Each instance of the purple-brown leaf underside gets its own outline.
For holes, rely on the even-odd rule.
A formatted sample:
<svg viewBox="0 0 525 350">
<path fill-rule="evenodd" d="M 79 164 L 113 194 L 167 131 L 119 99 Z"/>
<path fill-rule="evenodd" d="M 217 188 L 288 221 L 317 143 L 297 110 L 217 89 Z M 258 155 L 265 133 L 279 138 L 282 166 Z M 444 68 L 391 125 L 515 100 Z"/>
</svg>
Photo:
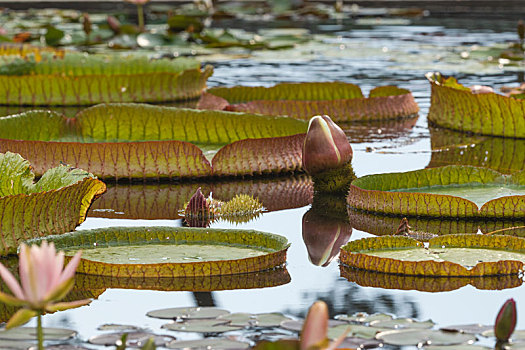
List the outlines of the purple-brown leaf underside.
<svg viewBox="0 0 525 350">
<path fill-rule="evenodd" d="M 298 134 L 296 135 L 271 138 L 242 140 L 228 145 L 219 150 L 212 161 L 213 175 L 219 176 L 230 175 L 259 175 L 272 173 L 300 171 L 302 167 L 302 150 L 305 134 Z"/>
</svg>

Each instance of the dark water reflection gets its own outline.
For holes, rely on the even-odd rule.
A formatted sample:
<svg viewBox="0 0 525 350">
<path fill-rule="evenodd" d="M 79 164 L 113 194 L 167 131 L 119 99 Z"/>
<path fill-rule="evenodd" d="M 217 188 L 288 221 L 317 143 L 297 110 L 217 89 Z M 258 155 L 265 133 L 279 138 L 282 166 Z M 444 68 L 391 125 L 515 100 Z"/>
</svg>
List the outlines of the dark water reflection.
<svg viewBox="0 0 525 350">
<path fill-rule="evenodd" d="M 501 304 L 510 296 L 518 299 L 518 314 L 525 314 L 525 303 L 518 297 L 525 292 L 521 283 L 495 283 L 494 288 L 510 287 L 502 290 L 485 290 L 472 281 L 445 292 L 418 291 L 415 287 L 407 290 L 400 285 L 392 289 L 378 276 L 354 277 L 354 283 L 342 277 L 337 261 L 324 243 L 334 240 L 333 228 L 344 228 L 352 240 L 379 234 L 395 229 L 399 222 L 365 217 L 350 217 L 349 222 L 317 211 L 309 212 L 309 196 L 277 186 L 277 191 L 265 186 L 256 191 L 250 185 L 242 189 L 250 193 L 267 194 L 268 198 L 291 198 L 295 204 L 276 207 L 250 223 L 234 224 L 222 221 L 213 223 L 211 227 L 254 229 L 285 235 L 292 244 L 288 254 L 288 271 L 291 277 L 291 283 L 269 288 L 215 291 L 211 294 L 195 295 L 190 292 L 139 290 L 112 288 L 105 291 L 90 306 L 46 316 L 44 321 L 47 326 L 62 325 L 62 320 L 67 316 L 68 326 L 78 330 L 83 337 L 95 335 L 97 326 L 103 323 L 118 323 L 142 325 L 157 331 L 163 322 L 144 317 L 147 311 L 167 307 L 188 306 L 211 303 L 234 312 L 264 312 L 279 311 L 302 317 L 313 300 L 322 299 L 329 303 L 331 314 L 362 312 L 386 312 L 424 319 L 431 318 L 440 325 L 468 323 L 492 323 Z M 413 170 L 448 162 L 464 164 L 453 150 L 448 159 L 433 151 L 451 144 L 472 143 L 463 135 L 440 140 L 446 132 L 428 128 L 426 116 L 430 100 L 430 89 L 424 75 L 428 69 L 441 70 L 446 74 L 455 74 L 465 85 L 478 84 L 493 85 L 497 88 L 523 80 L 522 72 L 505 71 L 493 65 L 487 73 L 463 69 L 458 62 L 445 62 L 437 57 L 439 50 L 451 49 L 457 45 L 487 44 L 516 38 L 512 26 L 506 22 L 480 20 L 472 21 L 423 19 L 406 26 L 351 26 L 347 23 L 333 35 L 334 45 L 346 45 L 344 50 L 336 54 L 321 48 L 296 56 L 284 57 L 277 52 L 272 56 L 257 56 L 247 59 L 230 59 L 213 63 L 216 68 L 209 85 L 269 85 L 279 82 L 322 81 L 339 80 L 361 85 L 366 95 L 371 88 L 382 85 L 395 84 L 412 91 L 421 109 L 419 119 L 404 121 L 387 129 L 385 125 L 344 125 L 354 148 L 354 170 L 358 176 L 377 173 Z M 96 208 L 120 210 L 128 215 L 126 220 L 100 211 L 92 211 L 81 229 L 128 225 L 181 225 L 176 208 L 190 190 L 184 195 L 171 188 L 150 189 L 144 186 L 122 188 L 111 189 L 106 198 L 96 204 Z M 444 231 L 477 231 L 478 226 L 460 222 L 442 222 L 437 219 L 435 223 L 411 222 L 412 226 L 430 229 L 436 225 Z M 504 159 L 511 153 L 523 162 L 520 145 L 477 139 L 472 142 L 481 148 L 488 142 L 494 150 L 503 149 Z M 333 259 L 329 266 L 321 267 L 310 263 L 312 247 Z M 165 191 L 159 205 L 149 201 L 147 191 Z M 327 237 L 310 239 L 321 235 L 324 219 L 328 224 Z M 338 211 L 336 201 L 325 206 L 328 213 Z M 501 167 L 517 170 L 513 161 L 505 161 Z M 525 318 L 518 317 L 519 326 L 525 326 Z M 501 226 L 489 222 L 488 230 Z M 140 203 L 134 211 L 130 203 Z M 315 226 L 311 235 L 309 225 Z"/>
</svg>

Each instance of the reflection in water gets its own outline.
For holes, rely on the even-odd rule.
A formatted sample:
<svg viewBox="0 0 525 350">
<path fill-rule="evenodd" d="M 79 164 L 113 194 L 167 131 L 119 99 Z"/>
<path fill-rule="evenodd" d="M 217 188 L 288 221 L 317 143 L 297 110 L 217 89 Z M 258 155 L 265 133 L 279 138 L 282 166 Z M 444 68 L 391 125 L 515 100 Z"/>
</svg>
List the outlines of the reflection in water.
<svg viewBox="0 0 525 350">
<path fill-rule="evenodd" d="M 363 122 L 354 122 L 350 123 L 340 122 L 337 123 L 343 130 L 351 143 L 362 143 L 396 139 L 408 135 L 416 124 L 418 120 L 418 116 L 399 119 Z"/>
<path fill-rule="evenodd" d="M 302 207 L 311 203 L 313 195 L 313 187 L 310 178 L 305 175 L 296 175 L 297 176 L 245 180 L 247 181 L 199 182 L 185 182 L 155 185 L 145 184 L 137 184 L 127 185 L 123 184 L 109 185 L 106 193 L 93 204 L 89 213 L 89 217 L 97 217 L 127 219 L 178 219 L 183 217 L 180 212 L 198 188 L 201 187 L 203 193 L 212 193 L 215 198 L 226 202 L 238 194 L 247 194 L 259 199 L 267 211 L 272 211 Z"/>
<path fill-rule="evenodd" d="M 525 139 L 517 139 L 497 137 L 475 135 L 434 127 L 429 127 L 431 139 L 432 156 L 428 168 L 454 164 L 488 167 L 503 173 L 510 173 L 523 170 L 525 163 Z"/>
<path fill-rule="evenodd" d="M 340 247 L 348 242 L 352 233 L 352 228 L 348 221 L 348 217 L 345 210 L 346 204 L 346 200 L 344 195 L 341 196 L 316 193 L 313 201 L 312 208 L 304 214 L 302 221 L 302 236 L 308 251 L 309 258 L 312 264 L 325 267 L 329 265 L 334 258 L 339 254 Z"/>
<path fill-rule="evenodd" d="M 212 292 L 192 292 L 193 296 L 196 302 L 197 306 L 204 307 L 211 307 L 216 306 L 214 298 Z"/>
</svg>

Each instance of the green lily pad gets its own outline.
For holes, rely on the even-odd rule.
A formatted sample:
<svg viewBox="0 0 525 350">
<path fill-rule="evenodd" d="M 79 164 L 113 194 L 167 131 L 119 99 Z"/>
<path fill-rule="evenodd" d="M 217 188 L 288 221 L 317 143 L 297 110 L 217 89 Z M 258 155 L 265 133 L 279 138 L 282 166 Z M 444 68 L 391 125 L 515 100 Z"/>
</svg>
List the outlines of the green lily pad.
<svg viewBox="0 0 525 350">
<path fill-rule="evenodd" d="M 44 348 L 47 350 L 90 350 L 90 349 L 85 347 L 73 345 L 71 344 L 59 344 L 57 345 L 48 345 Z M 38 347 L 36 346 L 32 346 L 28 349 L 31 350 L 38 350 Z"/>
<path fill-rule="evenodd" d="M 477 339 L 474 335 L 456 332 L 445 332 L 436 330 L 424 329 L 407 329 L 405 330 L 392 330 L 379 333 L 376 338 L 385 342 L 386 344 L 402 346 L 415 345 L 419 346 L 424 345 L 451 345 L 467 343 L 472 343 Z"/>
<path fill-rule="evenodd" d="M 230 314 L 229 311 L 213 307 L 181 307 L 177 308 L 173 308 L 161 309 L 148 312 L 146 315 L 150 317 L 164 319 L 214 319 L 218 317 Z"/>
<path fill-rule="evenodd" d="M 408 328 L 413 329 L 417 328 L 428 329 L 432 328 L 436 324 L 430 320 L 424 321 L 423 322 L 414 320 L 409 318 L 395 318 L 397 319 L 385 320 L 376 320 L 370 322 L 370 326 L 381 328 L 386 328 L 401 329 Z"/>
<path fill-rule="evenodd" d="M 19 327 L 8 330 L 0 330 L 0 340 L 22 341 L 29 340 L 35 340 L 37 336 L 36 327 Z M 74 337 L 77 335 L 77 331 L 61 328 L 43 327 L 44 340 L 51 340 L 55 341 L 62 340 L 66 340 Z"/>
<path fill-rule="evenodd" d="M 151 61 L 143 56 L 130 56 L 126 57 L 103 55 L 89 55 L 69 52 L 59 59 L 43 54 L 43 59 L 35 64 L 30 72 L 26 72 L 22 75 L 0 75 L 0 103 L 5 104 L 30 105 L 86 105 L 104 102 L 129 102 L 133 101 L 156 102 L 191 99 L 200 96 L 207 80 L 213 70 L 211 66 L 207 66 L 204 71 L 200 71 L 200 63 L 192 59 L 162 60 Z"/>
<path fill-rule="evenodd" d="M 238 327 L 230 326 L 228 320 L 208 319 L 194 319 L 192 320 L 188 320 L 181 322 L 177 322 L 165 324 L 161 327 L 163 328 L 175 331 L 184 332 L 209 333 L 222 333 L 231 331 L 235 331 L 243 329 L 242 327 Z"/>
<path fill-rule="evenodd" d="M 340 337 L 344 333 L 349 330 L 347 337 L 356 337 L 364 339 L 374 339 L 378 333 L 387 330 L 386 328 L 381 328 L 369 326 L 360 325 L 356 324 L 349 324 L 345 325 L 340 325 L 328 328 L 327 337 L 330 339 L 336 339 Z"/>
<path fill-rule="evenodd" d="M 450 326 L 442 327 L 439 329 L 446 331 L 454 331 L 463 333 L 480 334 L 489 330 L 493 330 L 494 326 L 491 326 L 479 324 L 468 324 L 464 325 L 454 325 Z"/>
<path fill-rule="evenodd" d="M 525 340 L 525 330 L 516 330 L 512 333 L 511 340 L 516 341 L 521 340 Z M 481 334 L 486 337 L 495 337 L 493 328 L 492 329 L 482 332 Z"/>
<path fill-rule="evenodd" d="M 0 154 L 0 235 L 2 244 L 0 244 L 0 256 L 16 252 L 19 245 L 23 240 L 54 234 L 59 234 L 71 231 L 84 220 L 92 201 L 104 193 L 106 189 L 105 184 L 83 170 L 61 165 L 45 172 L 38 182 L 34 182 L 35 176 L 29 163 L 17 154 L 8 152 Z M 46 210 L 42 210 L 45 206 Z"/>
<path fill-rule="evenodd" d="M 525 105 L 525 101 L 493 93 L 487 93 L 475 94 L 468 88 L 458 83 L 454 77 L 444 78 L 438 73 L 430 73 L 426 75 L 432 87 L 431 104 L 428 116 L 428 120 L 441 126 L 452 129 L 479 134 L 519 138 L 525 138 L 525 120 L 523 116 L 523 109 Z"/>
<path fill-rule="evenodd" d="M 378 313 L 380 314 L 374 314 L 370 315 L 365 313 L 356 313 L 358 314 L 350 315 L 336 315 L 335 318 L 337 320 L 360 323 L 369 323 L 375 321 L 388 321 L 393 319 L 392 315 Z"/>
<path fill-rule="evenodd" d="M 240 86 L 229 88 L 218 87 L 210 89 L 202 97 L 197 108 L 210 109 L 217 109 L 274 115 L 286 115 L 297 118 L 308 120 L 315 115 L 329 115 L 335 121 L 362 121 L 392 119 L 417 114 L 419 109 L 410 91 L 392 86 L 385 86 L 376 88 L 371 91 L 369 98 L 364 98 L 360 89 L 357 85 L 339 82 L 331 82 L 327 83 L 285 83 L 276 85 L 272 87 L 250 87 Z"/>
<path fill-rule="evenodd" d="M 173 336 L 165 335 L 157 335 L 152 333 L 144 332 L 138 332 L 120 332 L 105 334 L 98 335 L 90 338 L 89 343 L 96 345 L 114 346 L 118 344 L 121 340 L 123 335 L 127 334 L 126 342 L 126 346 L 131 347 L 140 347 L 144 346 L 149 339 L 152 338 L 154 339 L 155 346 L 164 346 L 175 339 Z"/>
<path fill-rule="evenodd" d="M 70 118 L 48 111 L 32 111 L 9 117 L 0 117 L 0 150 L 8 150 L 19 153 L 31 161 L 38 176 L 60 162 L 67 162 L 72 165 L 89 171 L 102 178 L 137 178 L 148 179 L 214 176 L 227 175 L 257 175 L 301 170 L 302 143 L 307 126 L 306 122 L 290 118 L 262 116 L 253 114 L 195 110 L 139 104 L 110 104 L 91 107 L 79 112 L 76 117 Z M 212 165 L 198 146 L 212 151 L 213 156 Z"/>
<path fill-rule="evenodd" d="M 457 345 L 442 345 L 444 346 L 432 345 L 424 346 L 424 348 L 422 349 L 429 350 L 489 350 L 492 348 L 488 347 L 479 345 L 459 344 Z"/>
<path fill-rule="evenodd" d="M 346 202 L 354 209 L 386 214 L 412 216 L 453 217 L 461 217 L 474 218 L 481 217 L 505 219 L 514 218 L 525 218 L 525 196 L 519 194 L 523 192 L 525 181 L 525 172 L 521 171 L 511 175 L 503 175 L 491 169 L 462 166 L 445 166 L 445 167 L 426 169 L 407 172 L 372 175 L 362 177 L 355 180 L 352 184 Z M 497 189 L 506 188 L 515 194 L 490 200 L 479 207 L 471 200 L 446 194 L 433 194 L 428 192 L 443 191 L 450 193 L 454 192 L 469 185 L 472 192 L 479 188 L 484 197 L 483 200 L 487 199 L 486 193 L 490 197 L 494 197 L 494 185 Z"/>
<path fill-rule="evenodd" d="M 356 268 L 381 272 L 405 275 L 438 276 L 487 276 L 519 274 L 522 270 L 525 259 L 525 240 L 517 237 L 492 235 L 488 236 L 463 234 L 465 235 L 448 235 L 432 238 L 426 248 L 422 242 L 411 238 L 400 236 L 387 236 L 368 238 L 353 241 L 341 248 L 340 260 L 344 264 Z"/>
<path fill-rule="evenodd" d="M 34 344 L 21 341 L 6 340 L 2 340 L 2 349 L 9 350 L 26 350 L 31 348 Z"/>
<path fill-rule="evenodd" d="M 194 350 L 209 349 L 226 350 L 230 349 L 234 350 L 239 349 L 246 349 L 250 347 L 251 344 L 228 339 L 214 338 L 205 338 L 205 339 L 182 341 L 174 341 L 166 345 L 167 348 L 172 349 L 196 349 Z"/>
<path fill-rule="evenodd" d="M 285 320 L 281 322 L 280 327 L 284 329 L 296 332 L 301 332 L 303 327 L 304 321 L 305 320 Z M 329 319 L 328 322 L 328 327 L 332 327 L 349 324 L 347 322 L 336 320 Z"/>
<path fill-rule="evenodd" d="M 136 326 L 131 325 L 115 324 L 104 324 L 98 327 L 97 326 L 97 330 L 104 331 L 126 331 L 124 330 L 133 331 L 138 331 L 140 328 Z"/>
<path fill-rule="evenodd" d="M 283 322 L 291 319 L 287 317 L 280 313 L 264 313 L 260 314 L 240 313 L 234 313 L 232 314 L 226 315 L 218 317 L 219 320 L 226 320 L 230 321 L 229 326 L 249 327 L 277 327 Z"/>
<path fill-rule="evenodd" d="M 79 231 L 46 238 L 48 242 L 54 242 L 57 249 L 64 250 L 67 256 L 71 256 L 79 250 L 83 250 L 83 256 L 77 269 L 78 273 L 122 277 L 188 277 L 236 274 L 267 270 L 284 265 L 289 244 L 285 238 L 277 235 L 249 230 L 202 229 L 175 227 L 113 227 L 86 231 Z M 183 248 L 179 257 L 173 257 L 173 250 Z M 118 258 L 113 258 L 108 252 L 119 254 Z M 188 249 L 193 252 L 188 255 L 183 249 Z M 39 240 L 32 240 L 27 243 L 39 243 Z M 230 252 L 236 256 L 230 257 Z M 219 250 L 219 254 L 212 253 Z"/>
</svg>

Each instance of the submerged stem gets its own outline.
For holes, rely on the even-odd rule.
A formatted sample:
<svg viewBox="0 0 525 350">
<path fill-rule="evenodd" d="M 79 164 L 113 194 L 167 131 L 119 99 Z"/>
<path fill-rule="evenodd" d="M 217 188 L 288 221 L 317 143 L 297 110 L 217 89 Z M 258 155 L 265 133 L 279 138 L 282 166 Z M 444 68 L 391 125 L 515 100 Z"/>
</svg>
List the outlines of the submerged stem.
<svg viewBox="0 0 525 350">
<path fill-rule="evenodd" d="M 145 28 L 144 20 L 144 16 L 143 5 L 141 4 L 137 4 L 138 23 L 140 33 L 141 32 L 143 32 Z"/>
</svg>

